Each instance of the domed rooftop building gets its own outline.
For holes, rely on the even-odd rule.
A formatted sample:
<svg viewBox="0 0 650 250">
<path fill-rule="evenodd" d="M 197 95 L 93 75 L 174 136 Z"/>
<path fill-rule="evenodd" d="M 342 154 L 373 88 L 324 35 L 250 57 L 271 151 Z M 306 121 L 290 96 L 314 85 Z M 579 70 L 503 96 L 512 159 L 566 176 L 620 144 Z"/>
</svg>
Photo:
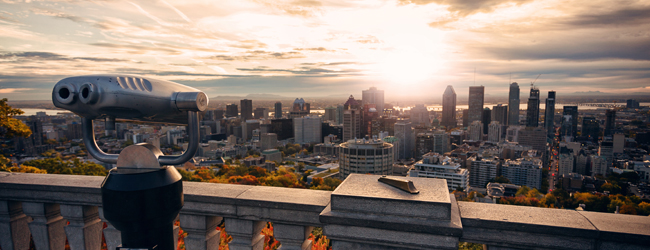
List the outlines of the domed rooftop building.
<svg viewBox="0 0 650 250">
<path fill-rule="evenodd" d="M 292 109 L 290 112 L 290 118 L 296 118 L 303 117 L 310 114 L 310 103 L 306 103 L 304 99 L 300 98 L 301 99 L 296 98 L 293 104 Z"/>
</svg>

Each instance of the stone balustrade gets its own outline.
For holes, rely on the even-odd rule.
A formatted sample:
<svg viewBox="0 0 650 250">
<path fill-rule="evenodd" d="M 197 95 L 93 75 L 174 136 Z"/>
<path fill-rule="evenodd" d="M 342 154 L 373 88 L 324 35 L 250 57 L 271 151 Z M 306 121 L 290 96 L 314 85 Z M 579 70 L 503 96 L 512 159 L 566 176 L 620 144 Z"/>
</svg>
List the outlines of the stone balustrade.
<svg viewBox="0 0 650 250">
<path fill-rule="evenodd" d="M 421 192 L 415 196 L 376 181 L 378 176 L 352 174 L 335 192 L 302 189 L 189 182 L 183 182 L 185 204 L 179 215 L 180 227 L 188 234 L 184 241 L 187 250 L 217 249 L 221 240 L 217 226 L 225 220 L 225 229 L 233 238 L 229 245 L 230 249 L 262 249 L 264 237 L 260 233 L 269 221 L 274 224 L 274 235 L 281 243 L 281 249 L 311 249 L 309 234 L 314 227 L 323 227 L 325 235 L 330 238 L 334 249 L 457 249 L 459 241 L 484 244 L 491 249 L 650 249 L 650 217 L 490 204 L 455 201 L 453 195 L 449 195 L 444 180 L 434 179 L 410 178 Z M 36 250 L 63 250 L 67 238 L 71 250 L 100 250 L 103 232 L 109 250 L 120 245 L 120 233 L 109 224 L 104 229 L 100 187 L 103 177 L 43 174 L 0 173 L 0 249 L 5 250 L 27 250 L 31 234 Z"/>
</svg>

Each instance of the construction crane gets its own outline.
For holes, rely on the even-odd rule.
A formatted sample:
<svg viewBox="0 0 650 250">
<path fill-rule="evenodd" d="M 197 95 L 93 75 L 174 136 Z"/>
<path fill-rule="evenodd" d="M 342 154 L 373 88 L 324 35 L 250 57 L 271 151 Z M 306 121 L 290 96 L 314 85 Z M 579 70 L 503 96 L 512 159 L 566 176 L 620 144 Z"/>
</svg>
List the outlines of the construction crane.
<svg viewBox="0 0 650 250">
<path fill-rule="evenodd" d="M 531 83 L 531 88 L 535 87 L 534 86 L 534 84 L 541 75 L 542 74 L 539 74 L 536 79 L 532 82 Z"/>
</svg>

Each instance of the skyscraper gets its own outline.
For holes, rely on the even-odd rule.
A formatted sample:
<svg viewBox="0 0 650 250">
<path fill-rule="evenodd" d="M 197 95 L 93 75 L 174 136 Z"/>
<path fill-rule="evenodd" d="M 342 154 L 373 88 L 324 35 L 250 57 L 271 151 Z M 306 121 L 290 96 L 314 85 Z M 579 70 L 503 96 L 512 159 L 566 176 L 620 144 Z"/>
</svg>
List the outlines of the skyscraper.
<svg viewBox="0 0 650 250">
<path fill-rule="evenodd" d="M 598 141 L 600 130 L 599 124 L 597 120 L 593 117 L 583 117 L 582 124 L 582 131 L 581 135 L 586 138 L 586 139 L 595 143 L 598 142 Z"/>
<path fill-rule="evenodd" d="M 343 141 L 349 141 L 347 140 L 362 138 L 361 132 L 362 126 L 362 119 L 361 108 L 359 102 L 355 100 L 353 96 L 351 95 L 344 105 L 343 118 Z"/>
<path fill-rule="evenodd" d="M 367 104 L 373 104 L 377 105 L 375 107 L 379 115 L 379 116 L 383 116 L 384 104 L 384 92 L 383 90 L 379 90 L 375 87 L 371 87 L 370 89 L 362 91 L 362 107 L 366 105 Z"/>
<path fill-rule="evenodd" d="M 276 102 L 274 106 L 275 108 L 275 112 L 274 116 L 277 120 L 278 119 L 282 118 L 282 103 L 280 102 Z"/>
<path fill-rule="evenodd" d="M 492 113 L 492 121 L 497 121 L 502 125 L 507 125 L 508 123 L 508 106 L 505 106 L 501 104 L 496 105 L 498 106 L 493 106 Z"/>
<path fill-rule="evenodd" d="M 245 120 L 253 119 L 253 113 L 252 100 L 244 99 L 240 101 L 241 108 L 240 106 L 241 111 L 240 114 L 242 121 L 247 121 Z"/>
<path fill-rule="evenodd" d="M 563 131 L 560 132 L 564 136 L 569 136 L 573 138 L 577 137 L 578 112 L 578 106 L 564 106 L 563 109 L 563 116 L 565 116 L 563 120 L 563 122 L 570 122 L 570 124 L 567 124 L 563 125 Z M 569 120 L 567 116 L 571 116 Z"/>
<path fill-rule="evenodd" d="M 321 142 L 321 127 L 322 125 L 321 118 L 316 116 L 307 116 L 300 118 L 293 118 L 294 134 L 295 143 L 301 144 L 312 143 L 317 143 Z"/>
<path fill-rule="evenodd" d="M 394 124 L 394 132 L 395 136 L 398 140 L 398 153 L 399 159 L 408 159 L 413 157 L 413 150 L 415 137 L 413 132 L 411 123 L 401 120 Z"/>
<path fill-rule="evenodd" d="M 226 107 L 226 117 L 237 117 L 238 115 L 238 106 L 235 104 L 228 104 Z"/>
<path fill-rule="evenodd" d="M 442 125 L 451 128 L 456 127 L 457 123 L 456 122 L 456 98 L 457 96 L 452 86 L 448 85 L 443 95 L 442 110 Z"/>
<path fill-rule="evenodd" d="M 484 102 L 484 86 L 469 86 L 469 98 L 468 105 L 469 103 L 468 114 L 468 123 L 472 123 L 474 121 L 480 121 L 482 117 L 483 108 Z"/>
<path fill-rule="evenodd" d="M 607 110 L 606 113 L 606 119 L 604 135 L 606 136 L 610 136 L 613 135 L 613 130 L 615 130 L 616 111 L 614 110 Z"/>
<path fill-rule="evenodd" d="M 481 121 L 483 125 L 483 134 L 488 134 L 488 129 L 489 125 L 491 122 L 491 110 L 487 107 L 483 110 L 482 114 Z"/>
<path fill-rule="evenodd" d="M 555 98 L 556 92 L 554 91 L 548 91 L 548 96 L 546 100 L 545 111 L 544 125 L 547 131 L 548 138 L 552 139 L 555 133 L 554 125 L 555 103 Z"/>
<path fill-rule="evenodd" d="M 424 126 L 429 127 L 431 124 L 428 110 L 427 109 L 423 104 L 418 104 L 410 110 L 410 119 L 412 123 L 416 126 Z"/>
<path fill-rule="evenodd" d="M 519 125 L 519 117 L 520 95 L 520 89 L 517 83 L 513 82 L 510 86 L 509 97 L 509 102 L 508 107 L 509 105 L 508 125 Z"/>
<path fill-rule="evenodd" d="M 526 121 L 526 127 L 535 127 L 539 126 L 539 107 L 540 103 L 539 94 L 539 89 L 536 88 L 531 86 L 530 94 L 528 102 Z"/>
</svg>

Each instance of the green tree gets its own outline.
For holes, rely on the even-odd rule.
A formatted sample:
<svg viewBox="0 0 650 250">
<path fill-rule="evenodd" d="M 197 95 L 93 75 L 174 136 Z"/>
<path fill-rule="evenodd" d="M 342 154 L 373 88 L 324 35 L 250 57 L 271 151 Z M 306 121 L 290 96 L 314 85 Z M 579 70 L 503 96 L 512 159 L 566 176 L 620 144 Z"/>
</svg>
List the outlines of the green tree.
<svg viewBox="0 0 650 250">
<path fill-rule="evenodd" d="M 8 98 L 4 98 L 0 100 L 0 137 L 4 137 L 9 138 L 16 136 L 23 137 L 29 137 L 32 133 L 28 126 L 21 121 L 13 117 L 24 113 L 22 110 L 13 108 L 7 104 Z"/>
</svg>

